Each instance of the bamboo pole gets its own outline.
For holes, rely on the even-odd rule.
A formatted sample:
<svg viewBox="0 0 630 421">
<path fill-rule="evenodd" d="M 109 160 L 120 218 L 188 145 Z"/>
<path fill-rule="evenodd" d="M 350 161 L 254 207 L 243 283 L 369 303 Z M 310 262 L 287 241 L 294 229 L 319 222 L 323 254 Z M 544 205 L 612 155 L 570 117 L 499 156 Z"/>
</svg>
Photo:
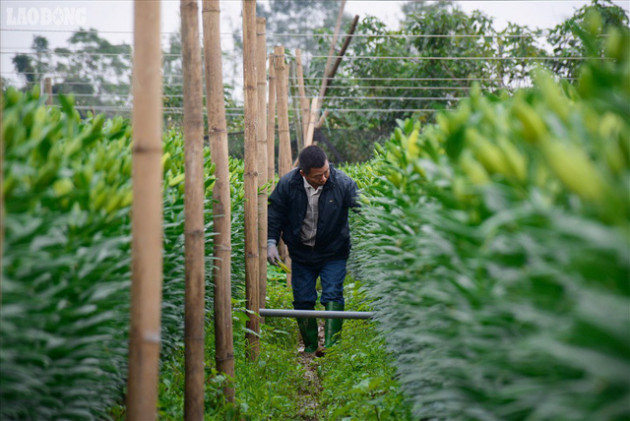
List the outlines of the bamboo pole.
<svg viewBox="0 0 630 421">
<path fill-rule="evenodd" d="M 312 142 L 316 122 L 319 117 L 318 115 L 320 111 L 323 100 L 324 93 L 326 89 L 327 81 L 330 73 L 333 56 L 339 33 L 346 1 L 347 0 L 342 0 L 338 14 L 332 41 L 329 49 L 328 56 L 324 71 L 324 76 L 322 80 L 318 97 L 312 101 L 309 119 L 309 123 L 307 129 L 307 135 L 305 136 L 304 147 L 309 146 Z"/>
<path fill-rule="evenodd" d="M 300 49 L 295 49 L 296 62 L 296 66 L 299 97 L 300 106 L 302 119 L 302 133 L 303 145 L 306 138 L 307 130 L 309 121 L 309 107 L 308 100 L 306 97 L 305 89 L 304 85 L 303 68 L 301 53 Z"/>
<path fill-rule="evenodd" d="M 355 15 L 353 20 L 348 31 L 343 44 L 338 54 L 335 62 L 327 77 L 326 85 L 322 95 L 324 98 L 328 89 L 332 83 L 334 77 L 341 63 L 343 57 L 351 41 L 357 25 L 359 19 L 359 15 Z"/>
<path fill-rule="evenodd" d="M 135 1 L 134 6 L 134 42 L 133 93 L 134 103 L 132 119 L 133 129 L 133 177 L 132 232 L 132 269 L 131 308 L 127 404 L 127 420 L 154 420 L 157 415 L 158 370 L 160 348 L 162 277 L 162 246 L 163 242 L 162 213 L 162 92 L 160 30 L 160 2 Z"/>
<path fill-rule="evenodd" d="M 315 128 L 313 132 L 313 136 L 311 137 L 311 141 L 309 145 L 304 145 L 304 147 L 312 145 L 317 143 L 314 139 L 315 129 L 319 129 L 323 124 L 328 116 L 329 112 L 327 109 L 320 117 L 318 121 L 315 125 Z M 299 162 L 299 161 L 298 157 L 296 157 L 292 165 L 294 168 L 298 166 Z M 312 102 L 313 103 L 317 100 L 313 99 Z M 327 145 L 330 146 L 332 145 Z"/>
<path fill-rule="evenodd" d="M 44 93 L 46 96 L 46 105 L 51 106 L 53 105 L 52 86 L 52 82 L 50 77 L 45 77 L 44 80 Z"/>
<path fill-rule="evenodd" d="M 268 193 L 265 186 L 268 179 L 267 174 L 268 160 L 267 139 L 266 90 L 267 85 L 266 74 L 266 19 L 259 17 L 256 21 L 257 28 L 256 49 L 257 91 L 258 104 L 257 109 L 259 118 L 257 128 L 257 155 L 258 159 L 257 163 L 258 173 L 258 230 L 259 252 L 259 308 L 265 308 L 266 300 L 267 265 L 267 217 Z"/>
<path fill-rule="evenodd" d="M 198 0 L 180 0 L 183 77 L 183 107 L 185 163 L 185 195 L 184 199 L 185 219 L 185 327 L 185 386 L 184 417 L 186 421 L 204 420 L 204 384 L 205 290 L 204 256 L 205 252 L 203 141 L 204 130 L 203 113 L 203 88 L 201 72 L 201 55 L 199 37 Z"/>
<path fill-rule="evenodd" d="M 275 138 L 276 116 L 276 83 L 275 66 L 274 53 L 269 53 L 269 90 L 268 94 L 267 135 L 268 167 L 267 174 L 268 180 L 271 180 L 271 188 L 273 188 L 275 181 Z"/>
<path fill-rule="evenodd" d="M 312 143 L 316 122 L 318 118 L 319 109 L 318 106 L 318 98 L 312 98 L 310 105 L 310 110 L 308 116 L 308 122 L 306 132 L 304 139 L 304 147 L 310 146 Z M 295 163 L 294 165 L 297 165 L 297 157 Z"/>
<path fill-rule="evenodd" d="M 283 46 L 276 46 L 274 49 L 275 54 L 277 102 L 278 122 L 279 150 L 278 163 L 278 172 L 280 177 L 290 171 L 291 167 L 291 151 L 289 125 L 288 102 L 288 80 Z"/>
<path fill-rule="evenodd" d="M 289 125 L 288 104 L 288 74 L 286 70 L 285 55 L 285 50 L 283 46 L 276 46 L 274 49 L 276 77 L 277 111 L 278 125 L 279 148 L 278 159 L 278 174 L 281 177 L 291 170 L 291 151 Z M 287 265 L 291 265 L 286 245 L 281 241 L 278 248 L 281 256 Z M 290 286 L 291 280 L 290 274 L 287 274 L 287 282 Z"/>
<path fill-rule="evenodd" d="M 227 127 L 225 111 L 220 32 L 220 0 L 203 0 L 202 15 L 203 19 L 208 125 L 211 154 L 211 158 L 215 166 L 215 184 L 213 190 L 213 224 L 215 233 L 213 253 L 217 260 L 213 269 L 214 289 L 215 362 L 218 371 L 225 374 L 230 380 L 234 378 L 235 370 L 234 366 L 233 333 L 231 306 L 231 209 Z M 230 382 L 222 390 L 228 402 L 234 402 L 234 388 Z"/>
<path fill-rule="evenodd" d="M 257 122 L 256 55 L 256 18 L 255 14 L 256 0 L 243 0 L 243 59 L 244 81 L 245 115 L 244 127 L 245 131 L 244 165 L 245 213 L 245 252 L 246 288 L 246 307 L 249 312 L 249 319 L 246 325 L 248 329 L 246 336 L 248 345 L 247 352 L 250 359 L 255 360 L 259 354 L 259 342 L 257 334 L 259 333 L 259 318 L 257 314 L 259 310 L 259 283 L 257 194 L 258 184 L 256 144 Z"/>
<path fill-rule="evenodd" d="M 301 150 L 303 146 L 303 133 L 302 129 L 301 106 L 298 99 L 297 102 L 295 99 L 299 94 L 296 95 L 296 91 L 298 90 L 296 81 L 297 77 L 297 72 L 296 65 L 295 61 L 291 61 L 289 69 L 289 96 L 291 99 L 291 104 L 293 108 L 294 120 L 294 126 L 296 142 L 296 150 Z"/>
</svg>

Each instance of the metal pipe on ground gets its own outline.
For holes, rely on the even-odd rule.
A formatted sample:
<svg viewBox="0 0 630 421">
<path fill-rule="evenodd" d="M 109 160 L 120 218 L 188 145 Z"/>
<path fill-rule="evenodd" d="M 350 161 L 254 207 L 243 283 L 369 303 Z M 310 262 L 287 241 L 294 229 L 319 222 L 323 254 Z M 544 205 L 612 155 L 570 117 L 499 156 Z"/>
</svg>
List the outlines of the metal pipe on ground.
<svg viewBox="0 0 630 421">
<path fill-rule="evenodd" d="M 260 316 L 265 317 L 289 317 L 312 318 L 344 319 L 369 319 L 373 318 L 374 314 L 373 312 L 343 311 L 327 311 L 305 310 L 275 309 L 264 309 L 260 308 Z"/>
</svg>

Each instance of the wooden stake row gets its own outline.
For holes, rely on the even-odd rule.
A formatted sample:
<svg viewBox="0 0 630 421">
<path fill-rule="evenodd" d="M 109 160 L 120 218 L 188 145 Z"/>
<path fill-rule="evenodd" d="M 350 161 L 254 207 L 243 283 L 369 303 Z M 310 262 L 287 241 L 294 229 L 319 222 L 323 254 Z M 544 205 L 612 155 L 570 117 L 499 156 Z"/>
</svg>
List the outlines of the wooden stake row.
<svg viewBox="0 0 630 421">
<path fill-rule="evenodd" d="M 258 308 L 265 308 L 266 296 L 267 266 L 267 211 L 268 193 L 265 186 L 268 180 L 267 173 L 268 164 L 266 102 L 267 85 L 266 70 L 266 19 L 258 17 L 256 21 L 256 49 L 257 83 L 257 101 L 258 109 L 257 130 L 258 206 L 259 278 L 259 291 Z"/>
<path fill-rule="evenodd" d="M 201 73 L 201 54 L 199 38 L 198 7 L 198 0 L 180 0 L 183 73 L 185 176 L 185 195 L 184 199 L 185 219 L 184 229 L 185 239 L 185 394 L 184 416 L 186 420 L 202 420 L 204 413 L 204 394 L 205 294 L 205 258 L 204 191 L 203 141 L 204 132 L 203 111 L 203 87 Z"/>
<path fill-rule="evenodd" d="M 249 311 L 249 318 L 246 324 L 247 351 L 249 358 L 253 360 L 259 356 L 259 342 L 257 334 L 259 330 L 259 319 L 257 314 L 260 295 L 259 290 L 258 227 L 257 195 L 258 183 L 257 161 L 256 157 L 257 147 L 256 137 L 257 133 L 257 104 L 256 41 L 256 29 L 255 0 L 243 0 L 243 61 L 244 83 L 244 138 L 244 180 L 245 258 L 246 306 Z"/>
<path fill-rule="evenodd" d="M 160 317 L 162 282 L 162 148 L 161 55 L 159 31 L 160 3 L 135 0 L 133 147 L 134 172 L 133 177 L 134 201 L 132 207 L 132 227 L 132 292 L 127 409 L 127 418 L 131 420 L 154 420 L 157 416 L 157 389 L 160 342 Z M 248 356 L 252 359 L 258 358 L 259 309 L 264 308 L 266 289 L 267 183 L 274 180 L 276 102 L 277 106 L 279 147 L 278 162 L 279 174 L 283 175 L 291 169 L 292 156 L 290 142 L 288 110 L 288 77 L 283 46 L 277 46 L 269 57 L 269 90 L 267 94 L 265 20 L 255 18 L 255 0 L 243 0 L 245 125 L 245 225 L 246 299 L 250 317 L 247 327 Z M 205 321 L 204 224 L 203 105 L 201 75 L 201 49 L 199 41 L 198 0 L 181 0 L 183 69 L 184 83 L 185 203 L 185 260 L 186 264 L 185 329 L 185 420 L 202 420 L 204 415 L 204 351 Z M 222 76 L 219 0 L 203 0 L 202 15 L 206 76 L 208 127 L 212 160 L 215 166 L 213 198 L 214 228 L 214 254 L 218 262 L 213 270 L 216 361 L 217 370 L 234 379 L 234 361 L 231 302 L 231 207 L 228 160 L 228 146 Z M 228 383 L 224 389 L 226 399 L 234 402 L 234 387 Z"/>
<path fill-rule="evenodd" d="M 220 35 L 220 0 L 204 0 L 202 9 L 205 57 L 207 99 L 208 127 L 212 161 L 215 166 L 215 183 L 213 191 L 213 217 L 215 234 L 214 241 L 214 256 L 218 259 L 213 271 L 214 287 L 215 362 L 218 371 L 224 374 L 231 380 L 235 374 L 234 359 L 231 302 L 231 208 L 227 126 L 225 112 Z M 235 393 L 233 386 L 229 384 L 224 387 L 224 395 L 228 401 L 233 402 Z"/>
<path fill-rule="evenodd" d="M 132 205 L 132 273 L 129 360 L 127 387 L 127 419 L 132 420 L 154 420 L 157 415 L 158 366 L 161 340 L 162 252 L 163 229 L 162 202 L 162 93 L 160 31 L 160 2 L 136 1 L 134 5 L 134 53 L 133 86 L 134 107 L 132 116 L 133 134 L 133 146 L 132 150 L 133 164 L 132 186 L 134 199 Z"/>
</svg>

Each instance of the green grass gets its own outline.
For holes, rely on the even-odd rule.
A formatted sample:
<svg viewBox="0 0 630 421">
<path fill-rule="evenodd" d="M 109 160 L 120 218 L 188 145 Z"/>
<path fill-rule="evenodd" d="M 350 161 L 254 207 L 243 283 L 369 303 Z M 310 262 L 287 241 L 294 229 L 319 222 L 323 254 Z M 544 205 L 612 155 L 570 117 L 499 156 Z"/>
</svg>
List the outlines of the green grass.
<svg viewBox="0 0 630 421">
<path fill-rule="evenodd" d="M 318 371 L 321 382 L 321 392 L 317 414 L 319 420 L 354 420 L 358 421 L 377 420 L 411 420 L 411 407 L 406 401 L 396 377 L 392 356 L 387 352 L 384 339 L 376 330 L 374 322 L 365 320 L 346 320 L 342 332 L 342 340 L 335 344 L 318 363 Z M 368 311 L 369 307 L 358 282 L 352 282 L 345 285 L 347 305 L 349 311 Z"/>
<path fill-rule="evenodd" d="M 354 256 L 353 273 L 367 285 L 382 332 L 395 359 L 402 387 L 413 402 L 416 419 L 480 420 L 629 420 L 630 370 L 630 283 L 630 197 L 627 190 L 630 177 L 630 89 L 630 30 L 623 28 L 586 39 L 595 44 L 606 40 L 606 59 L 586 60 L 576 85 L 556 84 L 550 74 L 538 73 L 532 87 L 509 95 L 483 95 L 476 89 L 451 112 L 437 115 L 437 124 L 422 128 L 416 120 L 402 122 L 371 165 L 376 169 L 364 176 L 377 181 L 366 188 L 365 206 L 353 225 Z"/>
<path fill-rule="evenodd" d="M 234 316 L 235 360 L 235 404 L 227 403 L 222 394 L 227 379 L 216 371 L 214 360 L 214 339 L 213 324 L 209 322 L 206 334 L 206 365 L 205 420 L 410 420 L 410 406 L 405 402 L 396 379 L 391 357 L 385 348 L 384 342 L 371 322 L 353 320 L 345 323 L 342 339 L 322 358 L 304 358 L 298 351 L 299 336 L 294 320 L 285 318 L 268 318 L 262 326 L 259 357 L 255 362 L 247 359 L 245 349 L 245 313 L 236 301 Z M 164 420 L 179 420 L 183 418 L 184 396 L 184 353 L 182 345 L 161 366 L 159 393 L 159 417 Z M 280 273 L 270 268 L 267 308 L 291 308 L 291 292 Z M 368 310 L 368 306 L 357 282 L 351 282 L 346 286 L 348 310 Z M 124 407 L 116 407 L 111 416 L 116 420 L 124 420 Z"/>
<path fill-rule="evenodd" d="M 299 392 L 306 387 L 297 351 L 297 331 L 289 319 L 269 319 L 262 327 L 259 358 L 255 361 L 251 361 L 246 357 L 245 340 L 245 324 L 247 317 L 243 307 L 244 303 L 237 300 L 234 307 L 233 320 L 235 364 L 236 378 L 232 379 L 236 393 L 235 404 L 227 403 L 223 396 L 222 390 L 227 380 L 224 376 L 216 371 L 215 363 L 213 322 L 207 323 L 206 340 L 206 361 L 205 420 L 230 420 L 289 419 L 301 412 Z M 184 351 L 181 345 L 161 368 L 159 392 L 159 411 L 161 420 L 179 420 L 183 418 L 184 396 Z M 271 298 L 268 305 L 279 306 L 290 306 L 290 291 L 286 289 L 286 284 L 278 281 L 269 281 L 268 293 Z"/>
</svg>

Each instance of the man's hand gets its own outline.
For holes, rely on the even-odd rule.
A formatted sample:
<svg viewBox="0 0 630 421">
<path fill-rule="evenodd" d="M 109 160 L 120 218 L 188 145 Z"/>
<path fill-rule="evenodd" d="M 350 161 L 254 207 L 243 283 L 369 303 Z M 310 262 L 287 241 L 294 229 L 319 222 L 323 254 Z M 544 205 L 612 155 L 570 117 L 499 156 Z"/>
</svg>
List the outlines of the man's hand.
<svg viewBox="0 0 630 421">
<path fill-rule="evenodd" d="M 267 257 L 268 262 L 273 265 L 277 266 L 280 261 L 280 256 L 276 245 L 268 244 Z"/>
</svg>

